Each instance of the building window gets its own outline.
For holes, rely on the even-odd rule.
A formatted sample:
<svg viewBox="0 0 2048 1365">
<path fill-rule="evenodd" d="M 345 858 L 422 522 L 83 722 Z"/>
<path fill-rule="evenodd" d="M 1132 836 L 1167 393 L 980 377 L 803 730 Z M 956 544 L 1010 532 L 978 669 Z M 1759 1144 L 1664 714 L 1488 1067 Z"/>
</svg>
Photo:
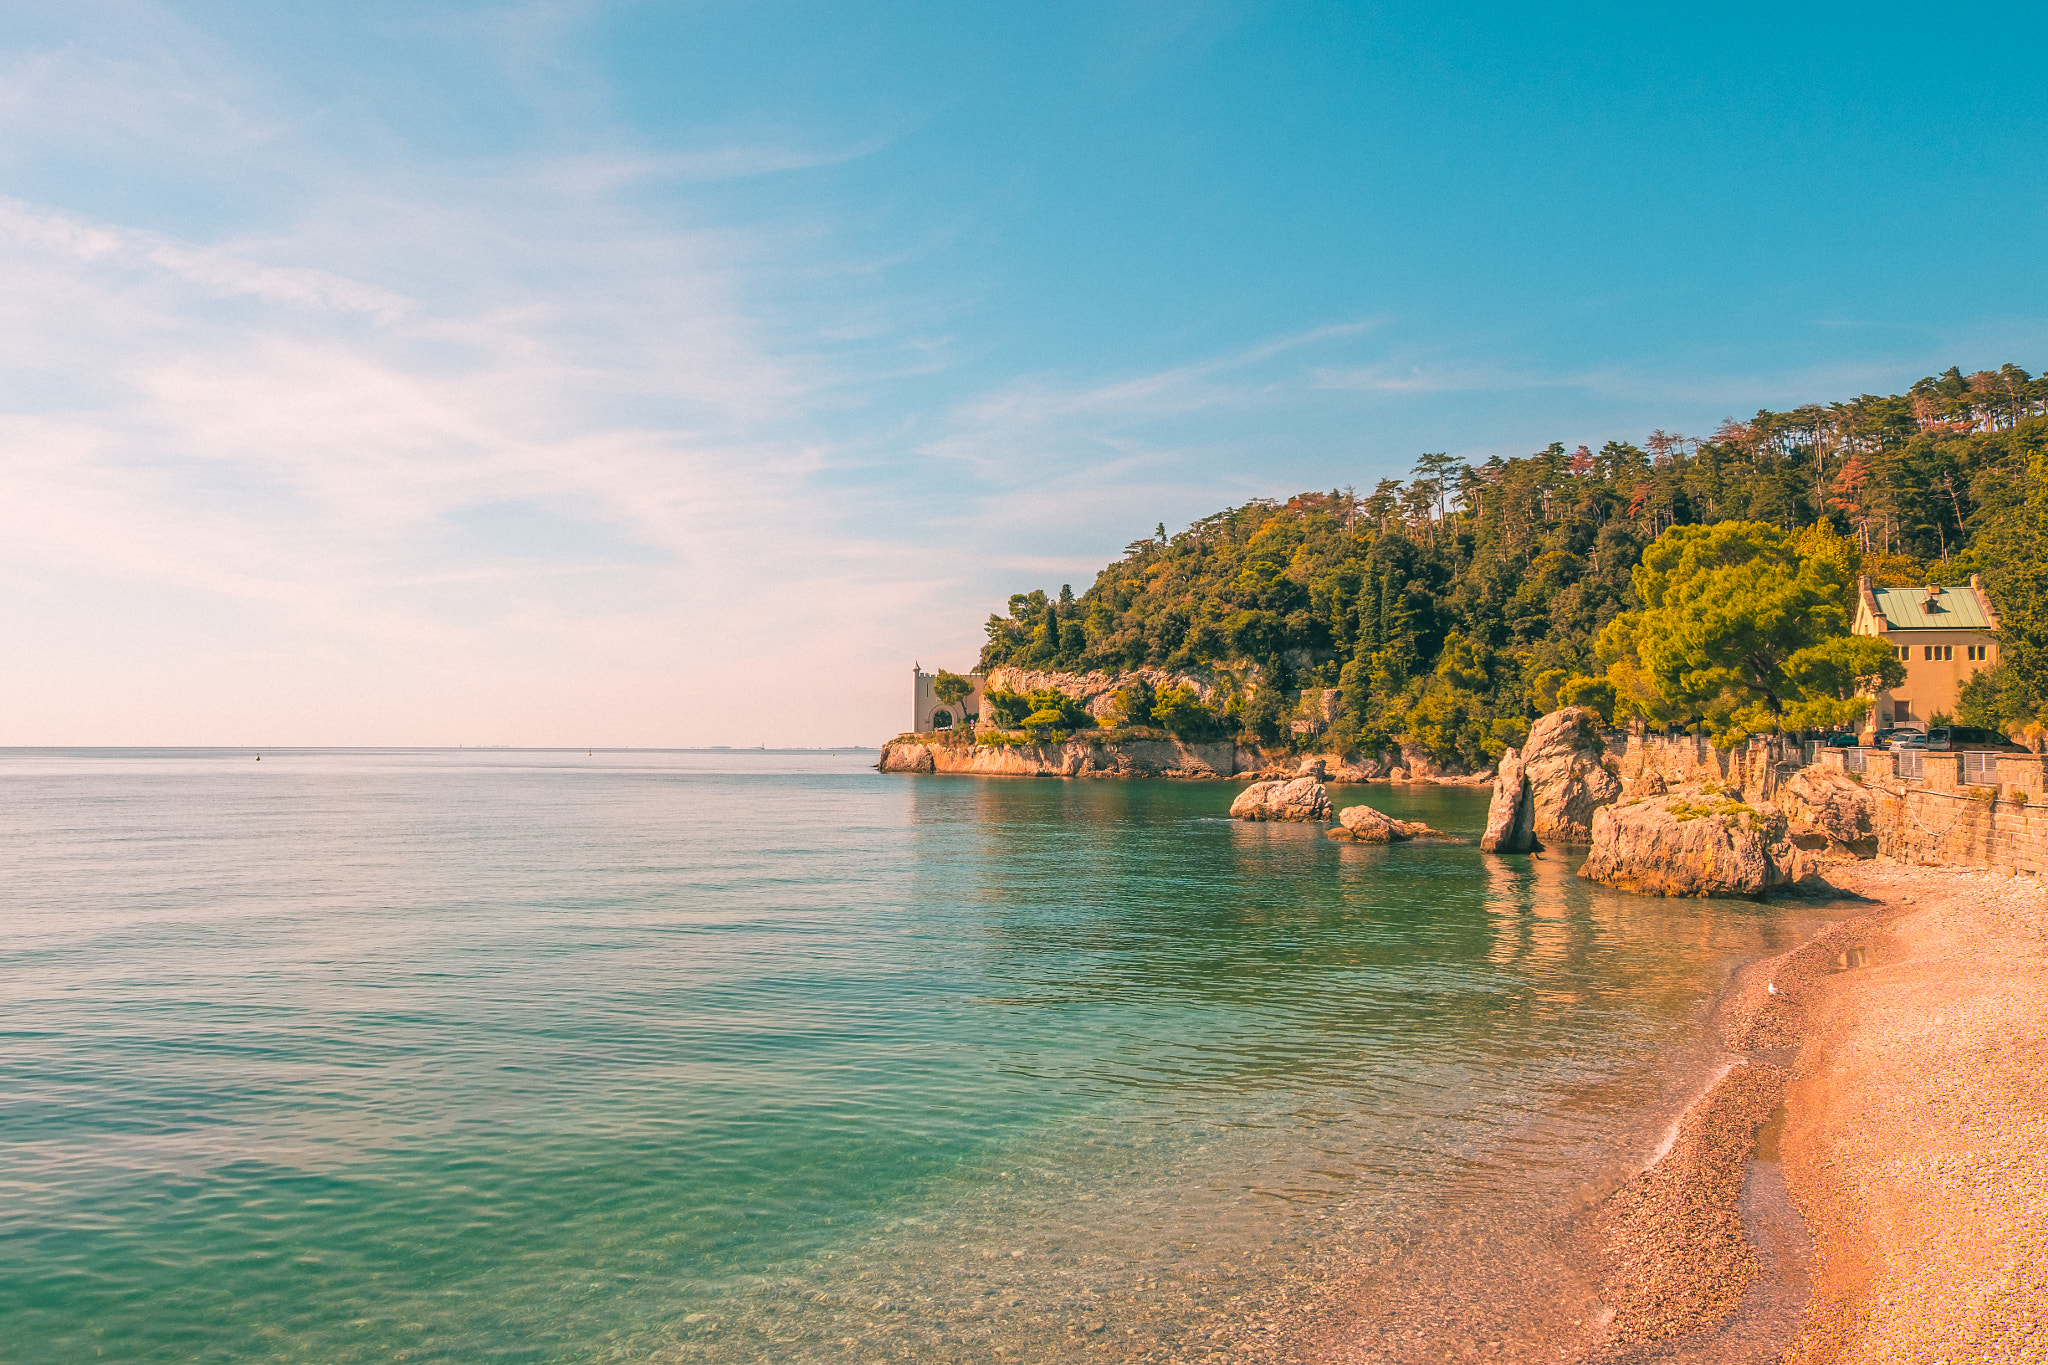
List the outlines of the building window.
<svg viewBox="0 0 2048 1365">
<path fill-rule="evenodd" d="M 1953 660 L 1953 646 L 1932 645 L 1923 647 L 1923 661 Z"/>
<path fill-rule="evenodd" d="M 1988 659 L 1988 646 L 1967 646 L 1967 658 L 1972 661 L 1981 661 Z"/>
<path fill-rule="evenodd" d="M 1940 656 L 1943 661 L 1952 661 L 1953 657 L 1953 647 L 1945 645 L 1940 647 Z"/>
<path fill-rule="evenodd" d="M 1893 653 L 1895 658 L 1902 662 L 1908 661 L 1910 657 L 1910 647 L 1894 647 Z"/>
</svg>

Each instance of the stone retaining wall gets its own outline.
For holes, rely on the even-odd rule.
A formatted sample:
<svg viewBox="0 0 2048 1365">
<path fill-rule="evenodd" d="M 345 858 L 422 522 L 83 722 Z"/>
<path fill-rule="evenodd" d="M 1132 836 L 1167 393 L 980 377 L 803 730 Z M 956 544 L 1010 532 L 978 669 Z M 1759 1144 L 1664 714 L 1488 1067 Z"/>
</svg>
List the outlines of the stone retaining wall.
<svg viewBox="0 0 2048 1365">
<path fill-rule="evenodd" d="M 1929 753 L 1922 755 L 1923 777 L 1915 782 L 1897 778 L 1892 753 L 1870 753 L 1863 781 L 1873 797 L 1880 854 L 1901 862 L 1959 866 L 2038 875 L 2048 872 L 2048 756 L 2008 755 L 1999 758 L 1996 785 L 1960 783 L 1958 754 Z M 1821 755 L 1822 766 L 1841 766 L 1840 753 Z"/>
<path fill-rule="evenodd" d="M 1872 796 L 1879 854 L 1901 862 L 1972 867 L 2003 872 L 2048 875 L 2048 755 L 2000 755 L 1995 784 L 1962 782 L 1960 754 L 1922 753 L 1920 777 L 1910 780 L 1899 778 L 1891 752 L 1869 752 L 1861 779 Z M 1670 785 L 1716 781 L 1739 787 L 1751 798 L 1768 799 L 1780 773 L 1792 771 L 1774 764 L 1774 753 L 1762 743 L 1724 752 L 1695 737 L 1638 736 L 1631 739 L 1621 759 L 1624 780 L 1657 774 Z M 1845 770 L 1843 750 L 1822 749 L 1816 757 L 1819 768 Z"/>
</svg>

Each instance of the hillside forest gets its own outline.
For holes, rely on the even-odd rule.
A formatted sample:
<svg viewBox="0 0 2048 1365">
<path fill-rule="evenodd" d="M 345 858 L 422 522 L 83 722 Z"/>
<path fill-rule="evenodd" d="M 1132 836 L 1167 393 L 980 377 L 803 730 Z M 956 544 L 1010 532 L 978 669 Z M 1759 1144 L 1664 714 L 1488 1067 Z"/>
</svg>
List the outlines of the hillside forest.
<svg viewBox="0 0 2048 1365">
<path fill-rule="evenodd" d="M 1868 710 L 1856 693 L 1896 680 L 1889 648 L 1848 637 L 1859 575 L 1882 585 L 1956 584 L 1980 573 L 2002 614 L 2001 663 L 1967 688 L 1958 719 L 2015 731 L 2048 721 L 2048 384 L 2010 364 L 1966 375 L 1953 368 L 1906 391 L 1729 420 L 1707 438 L 1655 430 L 1640 445 L 1618 441 L 1469 463 L 1444 452 L 1421 455 L 1407 479 L 1247 503 L 1134 542 L 1081 593 L 1024 591 L 988 621 L 981 671 L 1007 665 L 1051 672 L 1160 670 L 1202 683 L 1199 689 L 1137 682 L 1118 695 L 1121 721 L 1194 736 L 1235 734 L 1280 749 L 1311 733 L 1316 747 L 1370 753 L 1400 743 L 1475 769 L 1523 737 L 1530 719 L 1562 704 L 1590 705 L 1613 723 L 1705 732 L 1724 745 L 1757 733 L 1856 725 Z M 990 695 L 991 727 L 1071 728 L 1083 722 L 1057 696 Z"/>
</svg>

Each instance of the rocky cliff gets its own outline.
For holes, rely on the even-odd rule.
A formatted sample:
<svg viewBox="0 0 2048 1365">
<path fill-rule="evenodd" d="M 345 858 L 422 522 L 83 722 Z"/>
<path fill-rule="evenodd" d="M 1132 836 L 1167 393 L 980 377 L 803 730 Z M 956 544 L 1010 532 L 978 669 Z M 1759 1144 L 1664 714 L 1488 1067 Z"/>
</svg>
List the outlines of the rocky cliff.
<svg viewBox="0 0 2048 1365">
<path fill-rule="evenodd" d="M 878 768 L 885 772 L 1018 776 L 1224 778 L 1267 767 L 1263 754 L 1241 751 L 1232 741 L 1190 742 L 1170 738 L 1117 740 L 1081 737 L 1057 743 L 1010 745 L 929 742 L 923 739 L 900 739 L 884 746 Z"/>
<path fill-rule="evenodd" d="M 1060 673 L 1039 671 L 1005 665 L 991 670 L 987 676 L 987 690 L 1024 693 L 1054 689 L 1082 703 L 1089 714 L 1100 720 L 1109 720 L 1115 693 L 1142 680 L 1156 691 L 1172 686 L 1187 686 L 1203 703 L 1215 703 L 1225 698 L 1236 686 L 1236 679 L 1205 672 L 1172 671 L 1151 667 L 1116 672 Z"/>
<path fill-rule="evenodd" d="M 1052 688 L 1074 698 L 1097 721 L 1111 722 L 1115 693 L 1141 680 L 1157 691 L 1170 686 L 1187 686 L 1206 704 L 1221 707 L 1242 693 L 1243 684 L 1230 673 L 1201 670 L 1171 671 L 1150 667 L 1114 672 L 1060 673 L 1005 666 L 989 671 L 986 688 L 1026 693 Z M 1315 753 L 1305 756 L 1324 764 L 1331 782 L 1389 781 L 1446 784 L 1480 784 L 1493 780 L 1491 768 L 1473 774 L 1458 767 L 1441 765 L 1419 750 L 1405 747 L 1372 754 Z M 884 771 L 958 771 L 1063 774 L 1066 762 L 978 762 L 962 766 L 939 754 L 929 766 L 913 754 L 889 761 L 885 753 Z M 1276 774 L 1291 768 L 1296 758 L 1273 759 L 1254 744 L 1238 745 L 1234 769 L 1218 769 L 1215 775 Z M 1153 771 L 1150 756 L 1121 765 L 1084 764 L 1084 771 L 1070 775 L 1184 775 L 1176 770 Z M 1110 734 L 1098 739 L 1083 734 L 1068 742 L 1130 750 L 1134 741 Z M 1194 744 L 1205 750 L 1227 741 Z"/>
</svg>

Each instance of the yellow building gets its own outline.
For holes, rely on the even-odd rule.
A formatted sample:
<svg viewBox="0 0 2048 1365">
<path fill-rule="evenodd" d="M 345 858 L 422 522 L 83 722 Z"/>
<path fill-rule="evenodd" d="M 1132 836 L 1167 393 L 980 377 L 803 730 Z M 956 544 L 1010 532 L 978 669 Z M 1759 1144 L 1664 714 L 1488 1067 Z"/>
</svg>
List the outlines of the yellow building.
<svg viewBox="0 0 2048 1365">
<path fill-rule="evenodd" d="M 1895 724 L 1927 725 L 1933 714 L 1953 716 L 1960 687 L 1972 674 L 1997 662 L 1997 645 L 1988 634 L 1998 628 L 1998 617 L 1976 574 L 1967 585 L 1906 588 L 1873 588 L 1868 578 L 1861 579 L 1853 634 L 1885 636 L 1906 669 L 1906 682 L 1888 692 L 1879 692 L 1867 730 Z"/>
</svg>

